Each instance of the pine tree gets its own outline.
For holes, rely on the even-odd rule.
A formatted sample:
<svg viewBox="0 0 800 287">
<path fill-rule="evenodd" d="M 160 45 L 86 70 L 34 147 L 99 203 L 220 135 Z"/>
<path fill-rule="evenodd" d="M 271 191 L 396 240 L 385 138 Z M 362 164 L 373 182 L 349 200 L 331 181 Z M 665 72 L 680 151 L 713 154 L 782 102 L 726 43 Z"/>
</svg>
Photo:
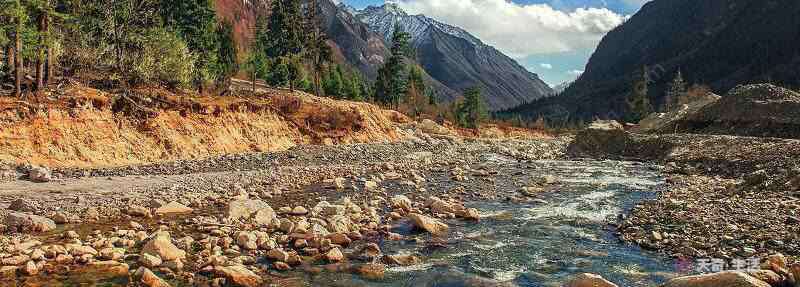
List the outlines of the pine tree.
<svg viewBox="0 0 800 287">
<path fill-rule="evenodd" d="M 410 35 L 404 31 L 401 26 L 397 25 L 393 33 L 392 40 L 391 54 L 389 58 L 382 68 L 378 71 L 379 75 L 376 84 L 376 100 L 382 104 L 392 106 L 396 108 L 399 104 L 402 97 L 406 95 L 407 89 L 407 69 L 405 59 L 411 55 L 409 45 Z"/>
<path fill-rule="evenodd" d="M 271 12 L 267 26 L 267 36 L 269 40 L 269 44 L 266 48 L 266 55 L 272 58 L 288 56 L 294 54 L 298 54 L 302 52 L 304 47 L 304 27 L 300 1 L 294 0 L 276 0 L 272 1 Z"/>
<path fill-rule="evenodd" d="M 457 118 L 463 127 L 475 129 L 479 128 L 481 123 L 488 117 L 488 112 L 480 88 L 475 87 L 465 90 L 464 95 L 464 100 L 457 109 Z"/>
<path fill-rule="evenodd" d="M 626 119 L 630 122 L 638 122 L 652 112 L 652 107 L 648 96 L 649 72 L 647 66 L 644 66 L 641 71 L 637 72 L 634 76 L 632 81 L 631 90 L 627 102 L 629 110 Z"/>
<path fill-rule="evenodd" d="M 227 91 L 230 86 L 230 80 L 238 70 L 238 61 L 237 50 L 233 36 L 233 25 L 227 21 L 223 21 L 218 24 L 217 30 L 217 34 L 219 46 L 217 50 L 217 63 L 215 69 L 216 71 L 215 76 L 218 86 L 222 86 Z"/>
<path fill-rule="evenodd" d="M 306 58 L 310 63 L 312 71 L 312 78 L 315 96 L 321 96 L 323 91 L 321 73 L 325 65 L 331 61 L 332 57 L 332 52 L 330 47 L 327 43 L 327 36 L 321 31 L 322 19 L 319 9 L 319 5 L 317 0 L 311 0 L 306 6 L 304 21 L 304 33 L 307 37 L 305 40 Z"/>
<path fill-rule="evenodd" d="M 677 74 L 669 86 L 665 97 L 664 112 L 668 112 L 680 108 L 680 102 L 685 96 L 687 92 L 687 85 L 683 78 L 682 74 L 680 70 L 678 70 Z"/>
</svg>

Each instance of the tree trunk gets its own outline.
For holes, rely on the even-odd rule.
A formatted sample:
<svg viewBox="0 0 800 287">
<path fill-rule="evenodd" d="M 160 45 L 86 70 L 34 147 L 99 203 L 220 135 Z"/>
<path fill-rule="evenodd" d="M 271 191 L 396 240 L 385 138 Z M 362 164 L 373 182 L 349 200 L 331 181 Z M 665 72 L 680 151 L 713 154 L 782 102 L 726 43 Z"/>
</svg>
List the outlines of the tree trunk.
<svg viewBox="0 0 800 287">
<path fill-rule="evenodd" d="M 45 58 L 46 63 L 45 72 L 46 72 L 45 79 L 45 85 L 52 83 L 54 79 L 54 66 L 53 62 L 55 61 L 52 49 L 52 43 L 48 43 L 52 39 L 51 35 L 50 26 L 50 19 L 49 14 L 45 19 L 45 29 L 47 37 L 46 54 L 46 60 Z"/>
<path fill-rule="evenodd" d="M 17 18 L 17 27 L 15 35 L 15 55 L 14 59 L 15 63 L 15 94 L 17 98 L 22 98 L 22 92 L 21 87 L 23 74 L 22 61 L 20 53 L 22 49 L 21 33 L 22 29 L 22 24 L 21 19 Z"/>
<path fill-rule="evenodd" d="M 15 70 L 15 53 L 14 44 L 10 43 L 9 42 L 6 48 L 6 62 L 7 60 L 6 66 L 7 66 L 9 70 L 7 71 L 12 72 Z"/>
<path fill-rule="evenodd" d="M 36 91 L 40 91 L 44 89 L 45 57 L 45 48 L 47 39 L 45 29 L 45 14 L 39 15 L 39 28 L 40 40 L 39 47 L 36 59 L 35 67 L 36 73 Z"/>
</svg>

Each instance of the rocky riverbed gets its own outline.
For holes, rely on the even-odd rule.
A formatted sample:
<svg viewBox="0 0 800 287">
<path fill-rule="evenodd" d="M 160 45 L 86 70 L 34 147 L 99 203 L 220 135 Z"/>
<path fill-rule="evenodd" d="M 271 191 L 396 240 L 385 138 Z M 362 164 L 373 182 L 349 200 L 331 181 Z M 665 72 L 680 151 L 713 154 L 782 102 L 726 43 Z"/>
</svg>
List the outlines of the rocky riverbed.
<svg viewBox="0 0 800 287">
<path fill-rule="evenodd" d="M 605 279 L 579 275 L 583 271 L 601 274 L 622 286 L 652 286 L 680 275 L 673 260 L 716 258 L 727 260 L 756 258 L 759 263 L 769 262 L 760 273 L 724 275 L 735 281 L 755 278 L 779 287 L 793 282 L 792 264 L 797 254 L 796 198 L 779 183 L 793 183 L 791 160 L 779 161 L 775 150 L 791 152 L 794 142 L 698 136 L 636 137 L 594 145 L 626 145 L 604 156 L 643 160 L 647 163 L 587 160 L 569 161 L 575 155 L 573 137 L 536 140 L 477 140 L 446 136 L 426 136 L 407 142 L 337 146 L 301 146 L 285 152 L 235 155 L 207 159 L 107 169 L 27 170 L 41 180 L 13 180 L 0 185 L 0 217 L 4 218 L 0 240 L 0 281 L 11 285 L 140 284 L 148 286 L 260 286 L 268 282 L 288 287 L 293 285 L 390 286 L 430 282 L 460 286 L 556 286 L 577 276 L 571 286 L 607 286 Z M 740 157 L 734 150 L 747 144 L 750 152 Z M 723 141 L 732 144 L 726 147 L 710 144 Z M 673 285 L 669 286 L 727 286 L 728 285 Z M 628 134 L 615 132 L 612 138 Z"/>
</svg>

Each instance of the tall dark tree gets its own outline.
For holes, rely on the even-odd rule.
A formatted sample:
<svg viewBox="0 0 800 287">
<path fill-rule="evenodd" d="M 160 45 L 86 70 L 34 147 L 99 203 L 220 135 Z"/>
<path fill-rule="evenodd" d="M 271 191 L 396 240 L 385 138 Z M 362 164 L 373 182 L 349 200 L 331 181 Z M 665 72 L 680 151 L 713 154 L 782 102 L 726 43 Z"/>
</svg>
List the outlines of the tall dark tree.
<svg viewBox="0 0 800 287">
<path fill-rule="evenodd" d="M 674 110 L 679 107 L 681 101 L 685 96 L 687 92 L 687 85 L 683 78 L 681 71 L 679 70 L 673 80 L 668 87 L 665 97 L 664 110 L 666 112 Z"/>
<path fill-rule="evenodd" d="M 641 70 L 634 74 L 631 85 L 631 91 L 628 97 L 627 102 L 629 110 L 625 120 L 631 122 L 638 122 L 652 112 L 652 106 L 648 95 L 649 89 L 648 87 L 650 82 L 648 66 L 644 66 Z"/>
<path fill-rule="evenodd" d="M 304 29 L 302 13 L 300 1 L 294 0 L 272 0 L 271 13 L 267 25 L 267 38 L 269 43 L 266 49 L 266 55 L 272 58 L 287 56 L 294 54 L 298 54 L 303 51 L 304 45 Z"/>
<path fill-rule="evenodd" d="M 398 24 L 393 33 L 392 40 L 391 55 L 384 65 L 378 72 L 378 79 L 376 83 L 376 100 L 382 104 L 394 107 L 398 107 L 401 99 L 407 93 L 407 71 L 406 58 L 410 56 L 411 52 L 409 44 L 410 39 L 410 35 L 406 32 Z"/>
<path fill-rule="evenodd" d="M 222 21 L 217 28 L 217 32 L 219 45 L 217 57 L 217 83 L 227 89 L 230 85 L 230 80 L 238 70 L 237 51 L 233 34 L 233 25 L 227 21 Z"/>
<path fill-rule="evenodd" d="M 467 128 L 477 129 L 484 120 L 488 117 L 488 112 L 480 88 L 474 87 L 464 91 L 464 100 L 457 109 L 457 117 L 460 125 Z"/>
<path fill-rule="evenodd" d="M 323 88 L 322 85 L 321 73 L 325 65 L 331 61 L 332 55 L 331 47 L 327 43 L 327 36 L 321 31 L 322 20 L 322 16 L 319 12 L 319 4 L 317 0 L 310 0 L 306 7 L 304 22 L 304 34 L 307 36 L 306 41 L 306 58 L 310 63 L 312 70 L 312 78 L 315 95 L 321 96 Z"/>
</svg>

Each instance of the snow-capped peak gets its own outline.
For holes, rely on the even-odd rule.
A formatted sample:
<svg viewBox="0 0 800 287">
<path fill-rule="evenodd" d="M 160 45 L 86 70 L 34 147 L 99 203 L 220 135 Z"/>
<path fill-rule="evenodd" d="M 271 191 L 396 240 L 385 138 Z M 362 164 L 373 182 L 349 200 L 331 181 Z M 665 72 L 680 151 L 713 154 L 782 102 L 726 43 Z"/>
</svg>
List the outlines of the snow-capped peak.
<svg viewBox="0 0 800 287">
<path fill-rule="evenodd" d="M 468 41 L 479 47 L 485 46 L 481 41 L 464 30 L 460 28 L 437 21 L 424 15 L 410 15 L 401 8 L 398 4 L 392 2 L 388 2 L 381 6 L 369 6 L 362 10 L 356 11 L 354 14 L 357 18 L 366 24 L 373 30 L 382 34 L 387 41 L 390 40 L 396 26 L 399 25 L 403 30 L 411 35 L 412 42 L 423 37 L 426 32 L 432 27 L 440 31 Z"/>
</svg>

